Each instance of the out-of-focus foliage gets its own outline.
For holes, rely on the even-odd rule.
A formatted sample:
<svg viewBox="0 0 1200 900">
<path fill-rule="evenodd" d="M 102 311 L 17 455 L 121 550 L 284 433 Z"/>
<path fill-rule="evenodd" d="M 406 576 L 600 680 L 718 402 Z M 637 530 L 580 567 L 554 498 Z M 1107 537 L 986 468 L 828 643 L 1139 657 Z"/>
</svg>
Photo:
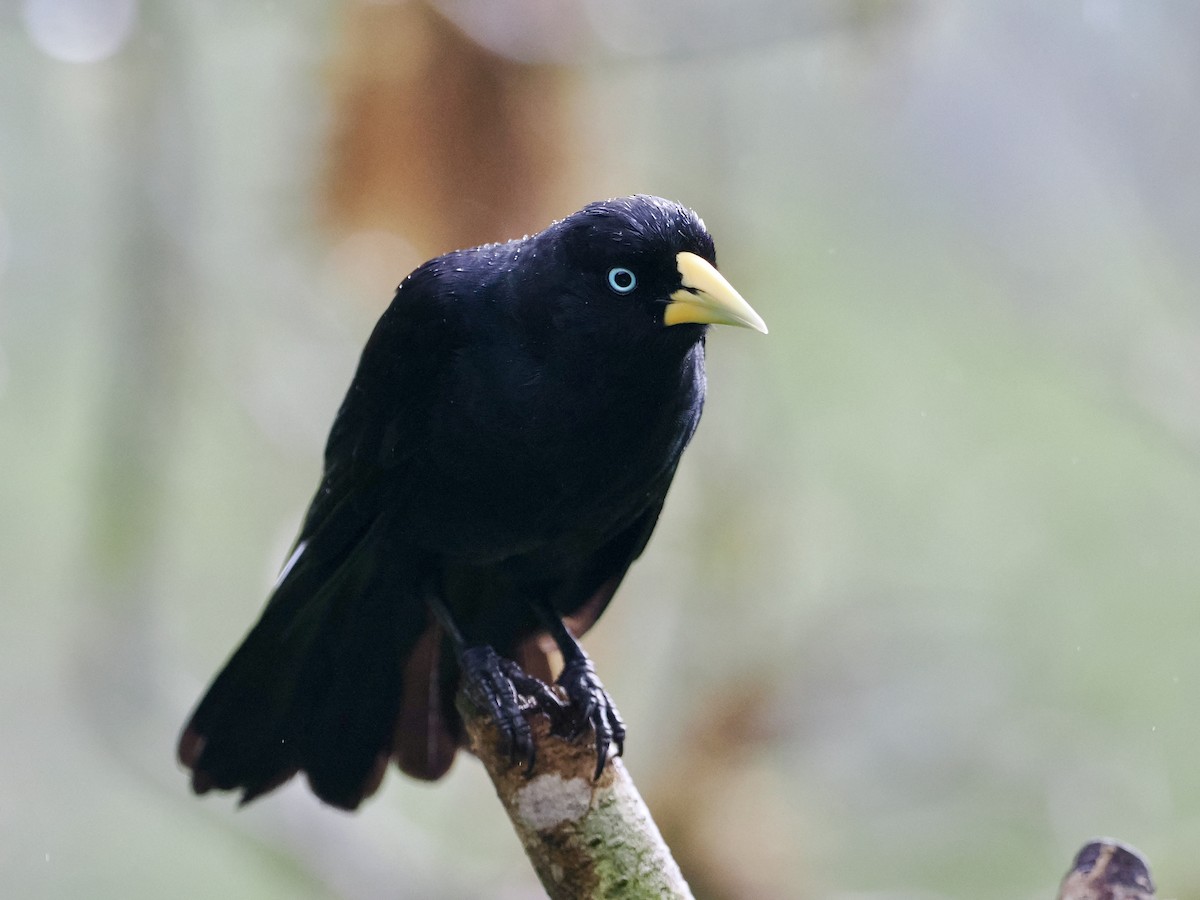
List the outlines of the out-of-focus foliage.
<svg viewBox="0 0 1200 900">
<path fill-rule="evenodd" d="M 502 125 L 554 146 L 496 140 L 496 153 L 545 153 L 555 166 L 528 209 L 487 208 L 479 215 L 527 231 L 596 197 L 647 190 L 694 205 L 716 235 L 723 270 L 770 323 L 770 337 L 722 331 L 710 339 L 710 407 L 652 545 L 587 643 L 630 728 L 628 762 L 698 893 L 705 897 L 1012 898 L 1049 896 L 1073 850 L 1093 833 L 1113 833 L 1149 853 L 1164 897 L 1200 895 L 1200 784 L 1194 760 L 1200 741 L 1200 253 L 1199 11 L 1160 2 L 632 3 L 445 2 L 431 32 L 485 48 L 514 79 Z M 227 798 L 192 799 L 171 758 L 176 731 L 204 683 L 253 620 L 316 481 L 322 441 L 367 332 L 394 285 L 431 247 L 428 198 L 456 187 L 443 166 L 433 186 L 411 170 L 429 122 L 414 123 L 394 164 L 426 191 L 405 219 L 356 218 L 335 203 L 359 170 L 345 158 L 346 48 L 363 8 L 356 5 L 27 0 L 0 13 L 0 590 L 0 894 L 16 897 L 533 897 L 539 893 L 482 772 L 467 758 L 435 787 L 394 776 L 357 817 L 321 808 L 298 783 L 238 812 Z M 456 59 L 399 36 L 409 90 L 445 90 Z M 543 137 L 539 83 L 558 117 Z M 454 210 L 468 223 L 478 186 Z"/>
</svg>

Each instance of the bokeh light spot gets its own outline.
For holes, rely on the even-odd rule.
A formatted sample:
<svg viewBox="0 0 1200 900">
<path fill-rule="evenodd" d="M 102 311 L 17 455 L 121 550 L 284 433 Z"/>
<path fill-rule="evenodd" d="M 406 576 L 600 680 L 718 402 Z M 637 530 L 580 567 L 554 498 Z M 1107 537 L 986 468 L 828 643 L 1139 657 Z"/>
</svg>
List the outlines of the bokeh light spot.
<svg viewBox="0 0 1200 900">
<path fill-rule="evenodd" d="M 137 18 L 137 0 L 24 0 L 22 11 L 26 30 L 32 42 L 48 56 L 61 61 L 75 63 L 90 63 L 103 60 L 115 54 L 122 46 L 133 31 Z"/>
</svg>

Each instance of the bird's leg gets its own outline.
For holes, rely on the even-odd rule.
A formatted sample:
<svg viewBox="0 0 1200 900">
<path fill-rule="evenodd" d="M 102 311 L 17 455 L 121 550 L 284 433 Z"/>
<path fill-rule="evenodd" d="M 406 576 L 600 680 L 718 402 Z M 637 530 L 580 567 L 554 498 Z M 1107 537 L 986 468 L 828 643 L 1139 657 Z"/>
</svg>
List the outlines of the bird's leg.
<svg viewBox="0 0 1200 900">
<path fill-rule="evenodd" d="M 626 732 L 624 724 L 612 700 L 597 675 L 590 659 L 550 604 L 544 601 L 533 604 L 537 616 L 554 640 L 563 656 L 564 668 L 556 682 L 567 695 L 570 710 L 573 714 L 565 727 L 555 727 L 570 740 L 577 739 L 589 725 L 594 732 L 597 761 L 594 779 L 599 779 L 607 762 L 610 746 L 615 744 L 617 757 L 622 755 Z"/>
<path fill-rule="evenodd" d="M 469 645 L 446 605 L 435 590 L 429 588 L 426 592 L 426 603 L 449 639 L 461 671 L 463 688 L 472 706 L 490 715 L 500 735 L 500 753 L 508 756 L 512 765 L 524 762 L 527 778 L 532 774 L 536 755 L 529 725 L 522 711 L 531 705 L 538 704 L 547 709 L 563 705 L 544 682 L 526 673 L 516 662 L 500 656 L 488 644 Z"/>
</svg>

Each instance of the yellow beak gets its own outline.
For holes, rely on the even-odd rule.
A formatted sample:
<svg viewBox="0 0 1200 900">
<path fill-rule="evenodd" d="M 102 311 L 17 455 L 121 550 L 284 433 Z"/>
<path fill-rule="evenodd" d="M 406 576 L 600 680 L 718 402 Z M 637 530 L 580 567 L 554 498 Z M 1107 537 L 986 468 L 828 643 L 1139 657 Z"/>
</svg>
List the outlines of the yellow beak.
<svg viewBox="0 0 1200 900">
<path fill-rule="evenodd" d="M 765 322 L 718 271 L 715 267 L 698 255 L 688 252 L 679 252 L 676 257 L 682 288 L 673 292 L 664 313 L 664 324 L 668 326 L 685 323 L 732 325 L 751 328 L 764 334 L 768 332 Z"/>
</svg>

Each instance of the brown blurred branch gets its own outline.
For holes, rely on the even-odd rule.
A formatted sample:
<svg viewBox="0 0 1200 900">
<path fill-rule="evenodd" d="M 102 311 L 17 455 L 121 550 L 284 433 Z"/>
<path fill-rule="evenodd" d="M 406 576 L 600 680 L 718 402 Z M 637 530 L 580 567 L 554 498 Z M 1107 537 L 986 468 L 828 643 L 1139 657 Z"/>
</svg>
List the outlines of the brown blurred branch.
<svg viewBox="0 0 1200 900">
<path fill-rule="evenodd" d="M 417 261 L 448 250 L 515 236 L 543 228 L 551 212 L 563 209 L 555 197 L 570 169 L 570 100 L 574 84 L 565 66 L 518 62 L 478 45 L 428 3 L 368 3 L 344 2 L 340 46 L 332 67 L 333 123 L 324 189 L 325 219 L 335 232 L 385 231 L 402 235 L 413 247 Z"/>
<path fill-rule="evenodd" d="M 1147 863 L 1139 853 L 1131 847 L 1109 839 L 1097 839 L 1086 844 L 1077 855 L 1060 888 L 1058 900 L 1154 900 L 1155 890 Z"/>
<path fill-rule="evenodd" d="M 690 900 L 693 896 L 647 808 L 620 759 L 612 759 L 599 780 L 591 781 L 596 759 L 591 745 L 569 742 L 550 735 L 548 720 L 536 711 L 527 714 L 537 752 L 536 772 L 528 779 L 523 768 L 512 766 L 507 756 L 498 752 L 498 735 L 490 717 L 473 710 L 462 693 L 457 699 L 474 751 L 482 761 L 550 900 L 609 897 Z"/>
</svg>

